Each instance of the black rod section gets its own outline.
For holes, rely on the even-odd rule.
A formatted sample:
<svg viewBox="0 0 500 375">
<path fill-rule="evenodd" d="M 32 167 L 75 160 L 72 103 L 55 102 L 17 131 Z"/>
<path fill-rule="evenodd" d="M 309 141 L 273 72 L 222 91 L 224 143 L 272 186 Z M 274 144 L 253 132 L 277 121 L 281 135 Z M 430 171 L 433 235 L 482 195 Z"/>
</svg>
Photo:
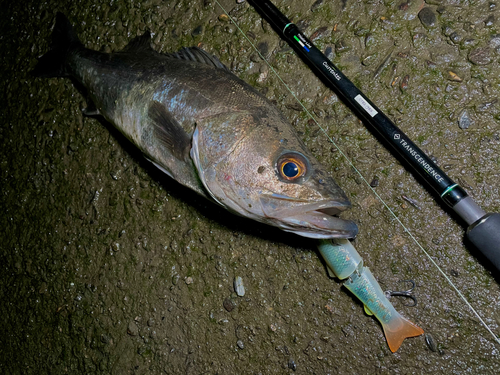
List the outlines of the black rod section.
<svg viewBox="0 0 500 375">
<path fill-rule="evenodd" d="M 390 147 L 397 157 L 402 157 L 432 190 L 468 224 L 467 238 L 483 253 L 495 267 L 500 272 L 500 214 L 486 214 L 467 194 L 464 189 L 452 180 L 416 145 L 327 58 L 295 25 L 268 0 L 249 0 L 250 4 L 270 23 L 275 30 L 296 52 L 311 68 L 325 84 L 336 92 L 354 111 L 367 124 L 371 125 Z"/>
</svg>

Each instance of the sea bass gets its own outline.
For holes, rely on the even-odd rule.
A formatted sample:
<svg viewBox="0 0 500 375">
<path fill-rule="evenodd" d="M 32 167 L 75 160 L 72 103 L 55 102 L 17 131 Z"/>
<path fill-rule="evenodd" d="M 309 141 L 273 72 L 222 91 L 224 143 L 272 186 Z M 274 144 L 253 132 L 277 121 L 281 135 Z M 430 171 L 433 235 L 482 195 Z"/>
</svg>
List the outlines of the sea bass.
<svg viewBox="0 0 500 375">
<path fill-rule="evenodd" d="M 217 58 L 198 48 L 185 48 L 173 54 L 161 54 L 151 49 L 151 38 L 149 32 L 133 40 L 121 51 L 109 54 L 84 48 L 67 18 L 58 12 L 52 36 L 52 49 L 40 58 L 34 70 L 35 75 L 41 77 L 72 77 L 86 89 L 91 103 L 84 113 L 90 115 L 101 115 L 139 148 L 147 159 L 175 180 L 236 214 L 265 223 L 302 236 L 321 239 L 336 238 L 354 238 L 358 230 L 354 222 L 341 219 L 337 215 L 351 206 L 345 194 L 308 150 L 284 117 L 263 95 L 230 72 Z"/>
</svg>

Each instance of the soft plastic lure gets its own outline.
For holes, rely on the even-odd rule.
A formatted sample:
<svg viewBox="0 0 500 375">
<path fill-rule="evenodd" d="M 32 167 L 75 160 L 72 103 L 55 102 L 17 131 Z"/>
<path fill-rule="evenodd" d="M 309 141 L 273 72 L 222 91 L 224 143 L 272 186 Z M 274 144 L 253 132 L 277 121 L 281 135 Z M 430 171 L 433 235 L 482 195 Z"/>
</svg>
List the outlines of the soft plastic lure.
<svg viewBox="0 0 500 375">
<path fill-rule="evenodd" d="M 364 305 L 365 312 L 369 315 L 373 315 L 379 320 L 382 325 L 387 342 L 389 347 L 392 352 L 396 352 L 401 345 L 405 338 L 422 335 L 425 332 L 419 327 L 400 315 L 394 308 L 385 295 L 380 286 L 368 268 L 363 266 L 363 260 L 349 240 L 345 239 L 334 239 L 332 240 L 321 240 L 318 247 L 321 254 L 326 262 L 330 276 L 334 276 L 342 280 L 347 279 L 343 285 L 353 293 Z"/>
</svg>

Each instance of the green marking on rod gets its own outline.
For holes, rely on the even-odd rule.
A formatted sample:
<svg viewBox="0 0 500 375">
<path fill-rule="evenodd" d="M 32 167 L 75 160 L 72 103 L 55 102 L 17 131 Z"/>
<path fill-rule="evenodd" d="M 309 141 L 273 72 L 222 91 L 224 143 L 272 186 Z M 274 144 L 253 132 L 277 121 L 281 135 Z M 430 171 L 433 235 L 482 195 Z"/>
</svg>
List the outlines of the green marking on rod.
<svg viewBox="0 0 500 375">
<path fill-rule="evenodd" d="M 291 25 L 293 25 L 293 23 L 288 23 L 288 25 L 287 23 L 283 29 L 283 34 L 287 28 Z"/>
<path fill-rule="evenodd" d="M 455 184 L 449 187 L 441 194 L 441 198 L 445 196 L 445 195 L 459 185 L 457 184 Z"/>
</svg>

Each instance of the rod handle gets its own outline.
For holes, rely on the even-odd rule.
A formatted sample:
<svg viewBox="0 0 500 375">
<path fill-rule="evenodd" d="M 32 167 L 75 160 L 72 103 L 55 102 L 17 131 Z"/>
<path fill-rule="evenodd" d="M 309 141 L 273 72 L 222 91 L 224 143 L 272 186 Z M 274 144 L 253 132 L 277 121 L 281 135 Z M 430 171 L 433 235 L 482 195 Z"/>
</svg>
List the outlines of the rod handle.
<svg viewBox="0 0 500 375">
<path fill-rule="evenodd" d="M 488 213 L 473 224 L 469 226 L 467 231 L 466 236 L 470 241 L 492 264 L 496 268 L 497 272 L 500 272 L 500 214 L 496 213 Z"/>
</svg>

